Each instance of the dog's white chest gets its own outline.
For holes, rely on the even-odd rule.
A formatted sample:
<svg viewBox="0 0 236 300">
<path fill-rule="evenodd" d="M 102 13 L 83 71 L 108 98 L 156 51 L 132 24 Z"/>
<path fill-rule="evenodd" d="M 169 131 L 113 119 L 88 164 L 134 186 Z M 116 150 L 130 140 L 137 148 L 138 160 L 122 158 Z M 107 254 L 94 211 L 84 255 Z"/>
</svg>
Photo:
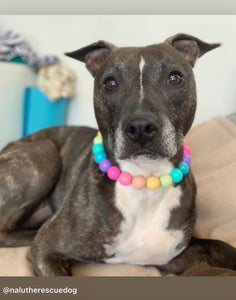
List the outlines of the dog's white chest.
<svg viewBox="0 0 236 300">
<path fill-rule="evenodd" d="M 180 253 L 183 249 L 175 249 L 183 239 L 183 234 L 181 230 L 173 230 L 168 229 L 171 211 L 180 205 L 181 191 L 179 187 L 160 188 L 155 191 L 151 191 L 146 188 L 142 190 L 136 190 L 131 186 L 123 186 L 118 183 L 116 185 L 116 205 L 122 214 L 124 219 L 121 223 L 119 234 L 115 238 L 113 244 L 105 246 L 107 255 L 114 255 L 105 261 L 107 263 L 122 263 L 143 264 L 162 265 L 167 263 L 174 257 Z M 142 172 L 146 177 L 152 175 L 158 175 L 169 172 L 174 167 L 168 162 L 157 162 L 157 166 L 153 165 L 146 173 Z M 136 164 L 132 174 L 142 174 Z M 125 165 L 123 169 L 128 169 Z"/>
</svg>

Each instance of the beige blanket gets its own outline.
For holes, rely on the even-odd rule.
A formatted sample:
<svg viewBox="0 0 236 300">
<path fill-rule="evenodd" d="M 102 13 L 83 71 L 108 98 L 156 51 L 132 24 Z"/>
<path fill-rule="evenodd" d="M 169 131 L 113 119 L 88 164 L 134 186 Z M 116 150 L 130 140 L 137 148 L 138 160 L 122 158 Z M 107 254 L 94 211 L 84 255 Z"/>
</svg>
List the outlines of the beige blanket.
<svg viewBox="0 0 236 300">
<path fill-rule="evenodd" d="M 216 117 L 191 129 L 186 138 L 192 150 L 192 155 L 193 161 L 191 166 L 196 180 L 198 189 L 197 202 L 197 210 L 198 216 L 195 228 L 195 234 L 197 237 L 221 239 L 236 247 L 236 126 L 224 117 Z M 160 276 L 159 272 L 153 267 L 145 267 L 130 265 L 117 265 L 89 264 L 87 265 L 75 265 L 73 268 L 73 275 L 78 276 Z M 0 276 L 32 276 L 33 274 L 30 264 L 26 259 L 27 246 L 17 248 L 0 248 Z"/>
</svg>

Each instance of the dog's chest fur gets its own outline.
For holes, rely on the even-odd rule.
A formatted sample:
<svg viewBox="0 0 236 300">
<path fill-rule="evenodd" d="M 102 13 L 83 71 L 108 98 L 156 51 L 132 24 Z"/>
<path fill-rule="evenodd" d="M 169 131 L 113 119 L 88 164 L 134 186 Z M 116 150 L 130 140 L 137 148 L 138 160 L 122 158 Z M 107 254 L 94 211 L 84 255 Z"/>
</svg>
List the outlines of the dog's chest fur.
<svg viewBox="0 0 236 300">
<path fill-rule="evenodd" d="M 123 186 L 116 182 L 116 191 L 115 204 L 122 214 L 123 218 L 120 227 L 119 233 L 114 239 L 113 244 L 105 246 L 106 253 L 113 256 L 105 261 L 107 263 L 123 263 L 161 265 L 166 264 L 183 250 L 176 247 L 182 242 L 184 236 L 181 229 L 176 230 L 168 229 L 169 222 L 172 210 L 180 205 L 181 190 L 180 187 L 159 188 L 157 191 L 151 191 L 146 188 L 138 191 L 131 186 Z M 168 160 L 146 161 L 141 158 L 133 162 L 120 162 L 120 166 L 122 170 L 128 170 L 131 174 L 136 175 L 141 174 L 146 177 L 153 175 L 159 176 L 162 174 L 167 174 L 172 170 L 173 166 Z"/>
</svg>

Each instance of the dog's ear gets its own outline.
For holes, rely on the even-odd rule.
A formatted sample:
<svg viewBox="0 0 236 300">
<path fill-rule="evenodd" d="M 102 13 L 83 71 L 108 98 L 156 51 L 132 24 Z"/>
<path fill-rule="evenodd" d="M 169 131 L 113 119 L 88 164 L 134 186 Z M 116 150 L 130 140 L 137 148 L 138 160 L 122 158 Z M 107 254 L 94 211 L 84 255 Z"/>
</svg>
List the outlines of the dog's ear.
<svg viewBox="0 0 236 300">
<path fill-rule="evenodd" d="M 195 37 L 186 34 L 180 33 L 165 40 L 165 43 L 167 43 L 173 47 L 183 55 L 183 56 L 191 65 L 193 67 L 198 57 L 200 57 L 209 51 L 220 46 L 222 44 L 218 43 L 208 44 Z"/>
<path fill-rule="evenodd" d="M 67 53 L 65 53 L 65 55 L 86 63 L 86 66 L 90 73 L 95 77 L 96 73 L 101 66 L 104 62 L 112 50 L 113 50 L 117 47 L 112 44 L 109 43 L 104 41 L 99 41 L 90 45 L 75 51 Z"/>
</svg>

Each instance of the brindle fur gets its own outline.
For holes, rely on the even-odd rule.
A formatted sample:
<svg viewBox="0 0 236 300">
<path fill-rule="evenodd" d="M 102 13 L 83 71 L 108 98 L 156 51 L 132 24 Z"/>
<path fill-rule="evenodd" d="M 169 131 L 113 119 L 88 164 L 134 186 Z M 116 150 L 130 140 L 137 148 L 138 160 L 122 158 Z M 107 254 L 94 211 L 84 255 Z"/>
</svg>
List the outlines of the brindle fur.
<svg viewBox="0 0 236 300">
<path fill-rule="evenodd" d="M 96 261 L 101 262 L 108 257 L 103 246 L 112 243 L 113 238 L 118 234 L 122 216 L 114 205 L 114 182 L 108 179 L 106 175 L 100 172 L 94 161 L 91 150 L 96 130 L 85 127 L 69 127 L 65 126 L 46 129 L 9 144 L 0 152 L 0 247 L 10 247 L 32 245 L 28 256 L 31 261 L 36 274 L 40 276 L 54 276 L 71 275 L 70 267 L 75 261 L 86 262 Z M 218 44 L 207 44 L 195 38 L 185 35 L 178 35 L 161 44 L 140 48 L 118 48 L 105 42 L 99 42 L 68 55 L 86 62 L 87 67 L 95 78 L 94 101 L 96 116 L 103 136 L 105 149 L 112 162 L 117 163 L 113 150 L 115 146 L 115 130 L 120 122 L 128 119 L 129 115 L 138 110 L 136 102 L 137 94 L 134 83 L 139 80 L 131 64 L 141 53 L 150 64 L 149 77 L 155 78 L 155 64 L 151 65 L 153 60 L 163 60 L 163 54 L 167 65 L 175 59 L 177 65 L 181 65 L 187 77 L 186 85 L 177 96 L 169 92 L 167 113 L 175 128 L 179 128 L 183 135 L 187 133 L 193 121 L 196 105 L 195 83 L 191 68 L 194 64 L 197 57 L 218 46 Z M 177 186 L 181 186 L 182 194 L 179 207 L 172 211 L 168 229 L 184 228 L 184 239 L 178 247 L 188 246 L 185 250 L 166 265 L 157 267 L 164 273 L 171 273 L 187 275 L 235 275 L 236 265 L 236 249 L 220 241 L 191 238 L 195 219 L 195 202 L 196 188 L 192 174 L 190 171 Z M 122 91 L 110 102 L 107 95 L 101 92 L 101 87 L 108 65 L 114 65 L 113 72 L 117 72 L 119 61 L 123 62 L 120 67 L 127 82 Z M 154 116 L 159 130 L 163 124 L 157 119 L 166 108 L 162 101 L 166 90 L 160 85 L 148 92 L 143 110 Z M 186 58 L 178 52 L 182 40 L 194 42 L 195 52 Z M 164 151 L 157 135 L 155 142 L 146 146 L 159 155 L 163 155 Z M 168 159 L 177 167 L 182 155 L 181 138 L 178 142 L 179 149 L 175 156 Z M 131 155 L 134 150 L 132 143 L 125 142 L 125 155 Z M 174 96 L 179 103 L 178 112 L 170 100 Z"/>
</svg>

